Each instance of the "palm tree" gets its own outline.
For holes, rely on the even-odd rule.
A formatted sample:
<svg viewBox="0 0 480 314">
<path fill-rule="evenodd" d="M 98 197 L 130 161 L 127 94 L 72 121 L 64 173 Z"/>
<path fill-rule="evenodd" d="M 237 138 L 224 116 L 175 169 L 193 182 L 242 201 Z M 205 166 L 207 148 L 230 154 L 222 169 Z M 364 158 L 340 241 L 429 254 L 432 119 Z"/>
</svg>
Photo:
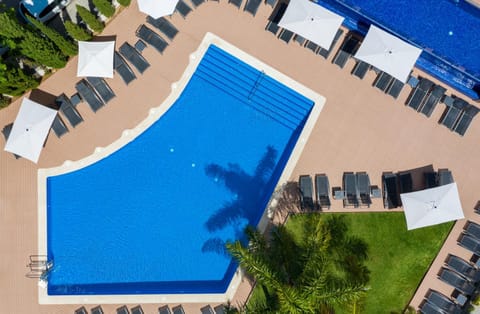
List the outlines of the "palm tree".
<svg viewBox="0 0 480 314">
<path fill-rule="evenodd" d="M 227 249 L 245 270 L 256 279 L 258 287 L 264 291 L 265 299 L 259 302 L 250 302 L 245 309 L 250 313 L 332 313 L 335 307 L 344 307 L 359 300 L 365 293 L 369 275 L 368 269 L 363 264 L 367 257 L 367 247 L 365 242 L 348 234 L 348 229 L 344 217 L 332 216 L 327 219 L 322 218 L 318 215 L 299 215 L 292 218 L 299 221 L 299 227 L 295 232 L 283 226 L 274 226 L 268 235 L 268 239 L 251 227 L 247 227 L 246 232 L 249 241 L 248 246 L 244 246 L 241 242 L 227 243 Z"/>
</svg>

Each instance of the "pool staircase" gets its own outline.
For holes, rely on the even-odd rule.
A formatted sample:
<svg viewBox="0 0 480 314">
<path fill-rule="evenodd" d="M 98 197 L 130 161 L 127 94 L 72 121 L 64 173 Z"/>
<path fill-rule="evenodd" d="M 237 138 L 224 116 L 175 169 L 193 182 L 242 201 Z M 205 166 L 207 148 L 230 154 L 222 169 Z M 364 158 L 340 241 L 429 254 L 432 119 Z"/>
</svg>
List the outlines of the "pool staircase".
<svg viewBox="0 0 480 314">
<path fill-rule="evenodd" d="M 48 261 L 47 256 L 43 255 L 30 255 L 29 259 L 29 263 L 26 265 L 29 269 L 29 271 L 26 275 L 26 277 L 31 278 L 41 278 L 39 279 L 45 278 L 49 271 L 52 269 L 53 265 L 53 261 Z"/>
<path fill-rule="evenodd" d="M 291 129 L 295 130 L 303 124 L 313 106 L 313 102 L 268 76 L 262 71 L 257 70 L 224 51 L 213 45 L 211 45 L 197 68 L 195 75 L 199 77 L 223 91 L 238 99 L 252 108 Z"/>
</svg>

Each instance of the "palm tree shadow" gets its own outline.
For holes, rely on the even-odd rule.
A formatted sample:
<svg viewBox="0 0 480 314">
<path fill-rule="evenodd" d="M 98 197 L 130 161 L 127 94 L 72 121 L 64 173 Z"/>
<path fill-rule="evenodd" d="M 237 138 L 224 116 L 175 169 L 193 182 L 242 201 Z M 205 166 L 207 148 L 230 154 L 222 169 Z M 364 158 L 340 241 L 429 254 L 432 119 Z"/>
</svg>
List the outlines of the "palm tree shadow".
<svg viewBox="0 0 480 314">
<path fill-rule="evenodd" d="M 205 225 L 208 231 L 212 233 L 230 226 L 234 228 L 235 234 L 237 239 L 245 238 L 244 231 L 245 222 L 250 225 L 256 225 L 259 216 L 258 207 L 265 205 L 269 195 L 266 190 L 270 188 L 270 181 L 276 178 L 272 176 L 277 160 L 277 152 L 272 146 L 268 146 L 265 153 L 260 160 L 253 174 L 249 174 L 236 163 L 229 163 L 226 167 L 216 164 L 210 164 L 205 167 L 205 171 L 208 176 L 219 182 L 223 183 L 228 190 L 234 195 L 233 199 L 227 202 L 207 219 Z M 217 236 L 206 241 L 202 248 L 204 252 L 208 251 L 228 255 L 225 249 L 225 242 Z"/>
</svg>

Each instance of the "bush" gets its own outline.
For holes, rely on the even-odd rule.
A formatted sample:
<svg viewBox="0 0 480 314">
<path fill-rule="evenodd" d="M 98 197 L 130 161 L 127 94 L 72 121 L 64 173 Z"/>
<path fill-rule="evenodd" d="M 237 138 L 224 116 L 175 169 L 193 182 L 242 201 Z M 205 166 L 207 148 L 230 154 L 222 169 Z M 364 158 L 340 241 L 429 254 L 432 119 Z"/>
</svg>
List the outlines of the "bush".
<svg viewBox="0 0 480 314">
<path fill-rule="evenodd" d="M 72 38 L 78 41 L 87 41 L 91 39 L 92 37 L 93 36 L 84 29 L 78 25 L 70 21 L 65 21 L 64 25 L 67 32 Z"/>
<path fill-rule="evenodd" d="M 63 68 L 66 64 L 66 56 L 61 53 L 49 39 L 37 35 L 32 32 L 28 31 L 25 35 L 23 39 L 18 46 L 20 49 L 21 53 L 40 64 L 53 68 Z"/>
<path fill-rule="evenodd" d="M 72 42 L 66 39 L 59 33 L 55 29 L 51 28 L 29 16 L 27 16 L 30 22 L 35 26 L 47 37 L 67 56 L 73 56 L 77 54 L 77 49 L 76 45 Z"/>
<path fill-rule="evenodd" d="M 24 73 L 21 69 L 17 68 L 12 68 L 14 69 L 9 69 L 2 73 L 2 77 L 4 80 L 0 81 L 0 93 L 14 96 L 18 96 L 23 94 L 24 92 L 37 87 L 40 83 L 34 78 Z M 3 104 L 3 100 L 1 103 Z"/>
<path fill-rule="evenodd" d="M 85 23 L 95 32 L 99 32 L 103 31 L 104 27 L 103 23 L 100 22 L 89 10 L 82 6 L 78 5 L 76 5 L 78 14 Z"/>
<path fill-rule="evenodd" d="M 100 13 L 106 17 L 109 18 L 113 16 L 115 12 L 115 9 L 111 3 L 107 0 L 93 0 L 93 3 Z"/>
<path fill-rule="evenodd" d="M 126 7 L 130 5 L 131 1 L 132 0 L 117 0 L 117 1 L 121 6 Z"/>
<path fill-rule="evenodd" d="M 4 96 L 0 95 L 0 109 L 7 107 L 9 105 L 11 101 L 11 99 L 7 97 L 2 97 Z"/>
</svg>

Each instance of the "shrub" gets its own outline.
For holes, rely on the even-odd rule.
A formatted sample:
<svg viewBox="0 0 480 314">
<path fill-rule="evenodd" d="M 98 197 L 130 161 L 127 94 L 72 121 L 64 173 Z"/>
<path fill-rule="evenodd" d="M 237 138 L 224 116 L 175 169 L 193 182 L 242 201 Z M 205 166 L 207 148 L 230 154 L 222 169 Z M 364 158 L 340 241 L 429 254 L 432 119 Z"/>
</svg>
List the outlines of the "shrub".
<svg viewBox="0 0 480 314">
<path fill-rule="evenodd" d="M 67 32 L 72 38 L 78 41 L 87 41 L 91 39 L 92 37 L 93 36 L 84 29 L 78 25 L 70 21 L 65 21 L 64 25 Z"/>
<path fill-rule="evenodd" d="M 66 64 L 66 57 L 55 46 L 49 39 L 44 37 L 38 36 L 32 32 L 27 31 L 23 39 L 18 46 L 22 54 L 35 61 L 43 65 L 53 68 L 63 68 Z"/>
<path fill-rule="evenodd" d="M 7 97 L 4 97 L 0 95 L 0 109 L 7 107 L 10 104 L 11 100 L 11 99 Z"/>
<path fill-rule="evenodd" d="M 131 1 L 132 0 L 117 0 L 117 1 L 121 6 L 126 7 L 130 5 Z"/>
<path fill-rule="evenodd" d="M 35 26 L 47 37 L 67 56 L 73 56 L 77 54 L 77 49 L 76 45 L 72 42 L 66 39 L 59 33 L 55 29 L 51 28 L 29 16 L 27 17 L 29 21 Z"/>
<path fill-rule="evenodd" d="M 5 38 L 19 38 L 23 37 L 25 30 L 23 26 L 19 24 L 18 20 L 15 17 L 15 13 L 12 13 L 12 10 L 11 10 L 0 13 L 0 36 L 1 36 Z"/>
<path fill-rule="evenodd" d="M 4 80 L 0 81 L 0 93 L 16 96 L 22 95 L 24 92 L 37 87 L 40 83 L 34 78 L 24 73 L 21 69 L 17 68 L 12 68 L 14 69 L 9 69 L 2 73 L 2 77 Z M 5 100 L 0 100 L 0 107 L 9 105 Z"/>
<path fill-rule="evenodd" d="M 103 23 L 100 22 L 89 10 L 82 6 L 78 5 L 76 5 L 78 14 L 85 23 L 95 32 L 99 32 L 103 31 L 104 27 Z"/>
<path fill-rule="evenodd" d="M 100 13 L 106 17 L 109 18 L 113 16 L 115 12 L 115 9 L 111 3 L 107 0 L 93 0 L 93 3 Z"/>
</svg>

